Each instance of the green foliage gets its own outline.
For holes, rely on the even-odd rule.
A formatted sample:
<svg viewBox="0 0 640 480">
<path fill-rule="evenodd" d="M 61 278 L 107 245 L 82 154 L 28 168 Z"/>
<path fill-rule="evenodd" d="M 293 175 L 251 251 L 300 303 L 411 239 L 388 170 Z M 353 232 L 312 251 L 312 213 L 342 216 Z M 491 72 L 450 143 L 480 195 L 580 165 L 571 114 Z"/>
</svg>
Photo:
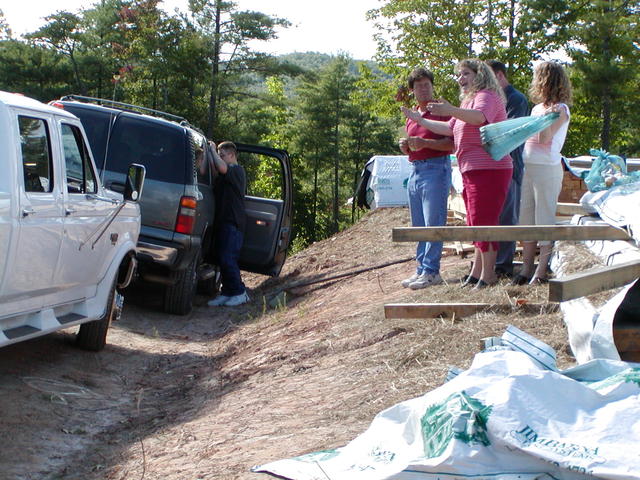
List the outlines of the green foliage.
<svg viewBox="0 0 640 480">
<path fill-rule="evenodd" d="M 190 0 L 190 11 L 168 14 L 158 8 L 159 0 L 100 0 L 77 13 L 58 11 L 47 17 L 47 23 L 24 39 L 14 39 L 0 10 L 0 89 L 25 93 L 45 101 L 70 93 L 82 93 L 163 110 L 186 118 L 216 141 L 229 139 L 246 143 L 259 143 L 289 151 L 294 173 L 294 248 L 300 248 L 333 234 L 356 220 L 359 213 L 347 201 L 353 194 L 362 166 L 373 154 L 397 154 L 397 136 L 404 126 L 396 95 L 412 68 L 425 65 L 435 73 L 436 95 L 456 103 L 459 91 L 452 73 L 458 60 L 466 57 L 497 58 L 508 65 L 510 82 L 526 93 L 534 62 L 546 58 L 565 58 L 575 91 L 571 126 L 563 153 L 568 156 L 581 155 L 608 142 L 610 152 L 640 156 L 640 76 L 637 49 L 639 1 L 593 0 L 579 3 L 562 0 L 384 0 L 368 14 L 378 29 L 378 53 L 375 63 L 355 61 L 347 57 L 307 52 L 274 57 L 256 50 L 254 40 L 268 41 L 289 24 L 288 20 L 253 11 L 240 11 L 234 3 L 220 0 Z M 276 163 L 260 163 L 248 157 L 247 168 L 253 194 L 276 198 L 281 196 L 281 173 Z"/>
<path fill-rule="evenodd" d="M 52 50 L 30 45 L 18 40 L 0 41 L 0 89 L 8 91 L 17 92 L 43 100 L 49 100 L 57 97 L 68 90 L 69 80 L 73 78 L 72 68 L 68 61 L 60 54 Z"/>
<path fill-rule="evenodd" d="M 249 48 L 249 41 L 274 39 L 277 29 L 289 25 L 286 20 L 251 11 L 238 11 L 234 3 L 215 0 L 193 0 L 187 13 L 169 15 L 159 9 L 157 0 L 102 0 L 78 13 L 58 12 L 48 17 L 46 25 L 31 34 L 28 41 L 0 40 L 0 88 L 23 92 L 45 101 L 68 93 L 78 93 L 130 103 L 161 110 L 187 118 L 216 141 L 229 139 L 246 143 L 256 143 L 289 150 L 294 174 L 294 230 L 297 249 L 328 236 L 353 222 L 357 215 L 346 200 L 352 196 L 362 166 L 373 154 L 396 152 L 395 131 L 401 123 L 389 75 L 383 73 L 372 63 L 356 62 L 345 56 L 336 57 L 322 54 L 293 54 L 277 58 Z M 282 173 L 277 162 L 260 162 L 252 156 L 243 156 L 252 194 L 272 198 L 282 198 Z"/>
<path fill-rule="evenodd" d="M 402 85 L 408 72 L 418 66 L 426 66 L 435 72 L 437 94 L 451 100 L 457 97 L 457 87 L 451 76 L 456 61 L 465 57 L 496 58 L 508 65 L 510 82 L 526 93 L 531 78 L 533 62 L 543 59 L 569 57 L 575 90 L 575 106 L 565 154 L 583 154 L 594 146 L 631 155 L 638 155 L 637 141 L 639 120 L 638 105 L 638 50 L 640 2 L 623 0 L 592 0 L 581 2 L 566 0 L 456 0 L 452 1 L 430 0 L 388 0 L 368 14 L 378 27 L 378 59 L 383 70 L 393 77 L 398 85 Z"/>
</svg>

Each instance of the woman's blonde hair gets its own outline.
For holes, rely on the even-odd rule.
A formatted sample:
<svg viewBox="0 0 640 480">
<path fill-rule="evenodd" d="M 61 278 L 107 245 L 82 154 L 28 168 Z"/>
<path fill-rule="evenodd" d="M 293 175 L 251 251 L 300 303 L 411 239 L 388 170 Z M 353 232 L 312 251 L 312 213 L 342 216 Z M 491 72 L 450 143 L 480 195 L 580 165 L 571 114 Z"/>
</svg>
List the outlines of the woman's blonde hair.
<svg viewBox="0 0 640 480">
<path fill-rule="evenodd" d="M 532 81 L 529 90 L 529 94 L 532 101 L 537 104 L 541 103 L 548 105 L 559 103 L 564 103 L 571 106 L 572 98 L 572 88 L 569 78 L 564 69 L 559 63 L 549 61 L 545 61 L 535 67 Z"/>
<path fill-rule="evenodd" d="M 499 84 L 494 72 L 485 62 L 479 59 L 466 59 L 458 62 L 456 69 L 456 73 L 465 67 L 471 70 L 476 74 L 472 84 L 468 87 L 466 91 L 461 91 L 460 98 L 461 101 L 471 98 L 480 90 L 488 90 L 496 92 L 506 105 L 506 98 L 503 89 Z"/>
</svg>

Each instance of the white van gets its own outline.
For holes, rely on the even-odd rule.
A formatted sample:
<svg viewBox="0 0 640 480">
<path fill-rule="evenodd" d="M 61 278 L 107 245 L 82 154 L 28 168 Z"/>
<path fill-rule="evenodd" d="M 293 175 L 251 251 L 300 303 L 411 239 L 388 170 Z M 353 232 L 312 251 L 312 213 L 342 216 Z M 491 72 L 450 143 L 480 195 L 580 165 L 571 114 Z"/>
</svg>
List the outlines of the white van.
<svg viewBox="0 0 640 480">
<path fill-rule="evenodd" d="M 118 315 L 123 299 L 119 292 L 130 281 L 136 266 L 135 251 L 140 225 L 139 199 L 144 179 L 144 167 L 131 165 L 124 194 L 109 191 L 101 185 L 81 123 L 74 115 L 18 94 L 0 92 L 0 347 L 77 325 L 81 326 L 76 340 L 83 349 L 98 350 L 104 348 L 109 323 Z"/>
</svg>

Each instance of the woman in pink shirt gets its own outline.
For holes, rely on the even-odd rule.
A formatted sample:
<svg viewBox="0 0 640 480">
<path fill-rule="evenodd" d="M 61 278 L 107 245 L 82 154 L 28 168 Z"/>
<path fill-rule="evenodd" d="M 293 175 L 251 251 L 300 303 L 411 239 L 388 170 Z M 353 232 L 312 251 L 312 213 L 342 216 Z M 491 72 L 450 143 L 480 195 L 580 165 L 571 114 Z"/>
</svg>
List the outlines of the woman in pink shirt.
<svg viewBox="0 0 640 480">
<path fill-rule="evenodd" d="M 407 117 L 435 133 L 453 137 L 458 164 L 463 180 L 463 197 L 467 213 L 467 226 L 498 225 L 499 216 L 510 184 L 512 173 L 512 158 L 508 155 L 497 161 L 493 160 L 482 146 L 479 128 L 484 125 L 502 121 L 507 119 L 504 93 L 491 68 L 479 59 L 467 59 L 459 62 L 456 68 L 458 83 L 461 90 L 461 106 L 456 107 L 443 100 L 428 104 L 427 109 L 435 115 L 452 117 L 448 122 L 436 121 L 423 118 L 418 112 L 402 107 L 403 112 Z M 499 242 L 474 242 L 475 252 L 472 270 L 466 278 L 464 285 L 475 284 L 475 288 L 482 288 L 498 282 L 494 269 Z"/>
</svg>

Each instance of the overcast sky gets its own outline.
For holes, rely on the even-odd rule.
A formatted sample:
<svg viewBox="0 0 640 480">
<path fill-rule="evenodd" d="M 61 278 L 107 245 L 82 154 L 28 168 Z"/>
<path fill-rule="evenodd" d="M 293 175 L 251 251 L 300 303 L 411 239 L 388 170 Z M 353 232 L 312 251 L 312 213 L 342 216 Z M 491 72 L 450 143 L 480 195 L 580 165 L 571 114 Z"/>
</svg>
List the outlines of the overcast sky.
<svg viewBox="0 0 640 480">
<path fill-rule="evenodd" d="M 267 44 L 260 42 L 260 50 L 278 54 L 296 52 L 313 51 L 337 55 L 340 51 L 350 54 L 354 59 L 371 59 L 375 53 L 374 30 L 370 23 L 365 20 L 365 11 L 380 6 L 380 0 L 324 0 L 318 1 L 296 0 L 234 0 L 241 10 L 255 10 L 287 19 L 292 23 L 291 27 L 281 32 L 278 39 Z M 74 12 L 95 2 L 88 0 L 3 0 L 0 8 L 15 36 L 35 30 L 44 23 L 43 17 L 59 10 L 68 10 Z M 175 7 L 186 10 L 187 0 L 164 0 L 163 5 L 165 10 L 172 12 Z"/>
</svg>

